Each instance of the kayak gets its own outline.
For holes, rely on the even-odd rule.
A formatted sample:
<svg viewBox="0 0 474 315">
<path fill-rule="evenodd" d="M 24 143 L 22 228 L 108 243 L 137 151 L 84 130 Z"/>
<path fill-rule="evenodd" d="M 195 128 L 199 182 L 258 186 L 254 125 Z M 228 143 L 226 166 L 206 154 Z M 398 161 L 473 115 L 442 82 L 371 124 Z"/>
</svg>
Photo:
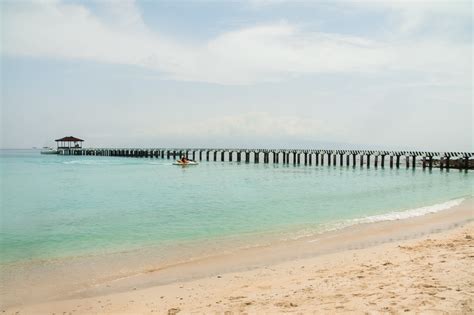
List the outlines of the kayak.
<svg viewBox="0 0 474 315">
<path fill-rule="evenodd" d="M 184 163 L 178 160 L 172 164 L 174 165 L 178 165 L 182 166 L 191 165 L 197 165 L 200 163 L 193 161 L 189 161 Z"/>
</svg>

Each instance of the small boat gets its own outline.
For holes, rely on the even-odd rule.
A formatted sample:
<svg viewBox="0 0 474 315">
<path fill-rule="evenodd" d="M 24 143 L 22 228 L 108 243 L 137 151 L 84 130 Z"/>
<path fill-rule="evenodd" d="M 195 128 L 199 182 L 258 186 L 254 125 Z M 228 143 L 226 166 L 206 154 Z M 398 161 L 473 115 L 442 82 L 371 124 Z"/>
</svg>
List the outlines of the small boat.
<svg viewBox="0 0 474 315">
<path fill-rule="evenodd" d="M 177 160 L 177 161 L 172 164 L 174 165 L 178 165 L 182 166 L 191 165 L 198 165 L 199 163 L 195 161 L 189 160 L 186 162 L 182 162 L 181 160 Z"/>
<path fill-rule="evenodd" d="M 50 147 L 43 147 L 43 148 L 40 153 L 43 154 L 58 154 L 59 152 L 59 151 L 54 149 Z"/>
</svg>

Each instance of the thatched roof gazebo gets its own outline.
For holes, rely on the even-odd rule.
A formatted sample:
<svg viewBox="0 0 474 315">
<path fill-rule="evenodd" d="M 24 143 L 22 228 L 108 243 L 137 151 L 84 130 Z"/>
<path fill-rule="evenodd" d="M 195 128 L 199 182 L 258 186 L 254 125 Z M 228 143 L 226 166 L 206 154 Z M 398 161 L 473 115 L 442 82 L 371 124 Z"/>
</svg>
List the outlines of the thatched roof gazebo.
<svg viewBox="0 0 474 315">
<path fill-rule="evenodd" d="M 58 139 L 55 140 L 57 144 L 57 149 L 81 149 L 82 147 L 82 142 L 84 142 L 84 140 L 72 136 L 69 136 L 65 137 Z"/>
</svg>

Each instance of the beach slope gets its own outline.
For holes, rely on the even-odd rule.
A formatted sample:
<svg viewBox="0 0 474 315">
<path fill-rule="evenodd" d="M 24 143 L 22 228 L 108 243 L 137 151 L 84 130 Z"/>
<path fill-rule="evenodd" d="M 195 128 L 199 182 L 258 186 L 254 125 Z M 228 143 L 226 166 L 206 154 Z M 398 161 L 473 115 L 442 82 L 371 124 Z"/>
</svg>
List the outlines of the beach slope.
<svg viewBox="0 0 474 315">
<path fill-rule="evenodd" d="M 342 251 L 311 258 L 299 259 L 258 268 L 252 270 L 221 274 L 199 279 L 91 297 L 60 300 L 8 309 L 6 313 L 35 314 L 45 313 L 68 314 L 81 314 L 104 313 L 108 314 L 147 313 L 173 314 L 206 313 L 236 314 L 243 313 L 276 313 L 391 312 L 472 313 L 474 293 L 474 222 L 469 222 L 437 233 L 426 234 L 415 239 L 395 241 L 369 247 Z"/>
</svg>

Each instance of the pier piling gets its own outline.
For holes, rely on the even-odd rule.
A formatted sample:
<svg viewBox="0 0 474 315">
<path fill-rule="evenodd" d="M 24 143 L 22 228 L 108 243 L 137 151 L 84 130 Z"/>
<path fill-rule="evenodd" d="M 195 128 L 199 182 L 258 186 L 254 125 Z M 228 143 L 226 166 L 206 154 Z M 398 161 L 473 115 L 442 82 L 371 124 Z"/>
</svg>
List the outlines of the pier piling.
<svg viewBox="0 0 474 315">
<path fill-rule="evenodd" d="M 270 164 L 270 154 L 273 164 L 278 164 L 281 156 L 283 164 L 301 165 L 303 161 L 305 166 L 312 166 L 314 157 L 314 165 L 323 167 L 326 162 L 328 166 L 350 166 L 352 157 L 352 166 L 356 167 L 358 158 L 360 167 L 366 164 L 369 169 L 371 166 L 385 168 L 385 156 L 388 155 L 390 168 L 400 168 L 401 157 L 404 158 L 406 168 L 414 168 L 418 166 L 424 169 L 436 167 L 444 169 L 456 168 L 466 170 L 474 168 L 474 162 L 470 159 L 474 156 L 473 152 L 446 152 L 442 153 L 436 152 L 402 151 L 335 150 L 319 150 L 297 149 L 293 150 L 283 149 L 200 149 L 180 148 L 176 149 L 166 148 L 129 149 L 99 148 L 66 148 L 58 150 L 60 155 L 95 156 L 102 156 L 148 158 L 175 159 L 184 156 L 196 160 L 199 156 L 199 161 L 203 161 L 203 154 L 205 154 L 205 160 L 209 162 L 211 153 L 213 161 L 227 161 L 231 162 L 235 160 L 240 163 L 244 158 L 246 163 L 250 163 L 252 159 L 249 155 L 253 154 L 253 162 L 259 164 L 262 156 L 264 164 Z M 324 160 L 327 155 L 327 161 Z"/>
</svg>

